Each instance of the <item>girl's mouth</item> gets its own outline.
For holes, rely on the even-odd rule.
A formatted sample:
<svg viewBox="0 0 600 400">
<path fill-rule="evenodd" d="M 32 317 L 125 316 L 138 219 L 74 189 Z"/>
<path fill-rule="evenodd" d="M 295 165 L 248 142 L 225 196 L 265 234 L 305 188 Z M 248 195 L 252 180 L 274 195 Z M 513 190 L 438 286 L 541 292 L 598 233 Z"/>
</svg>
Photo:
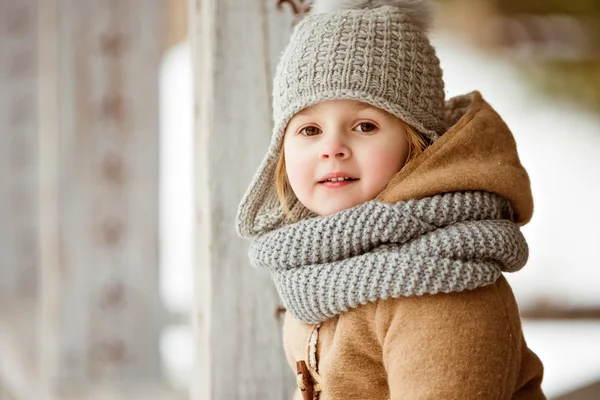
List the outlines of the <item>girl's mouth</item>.
<svg viewBox="0 0 600 400">
<path fill-rule="evenodd" d="M 319 182 L 319 184 L 324 186 L 328 188 L 339 188 L 344 187 L 350 185 L 355 182 L 359 180 L 355 178 L 345 177 L 338 177 L 336 178 L 330 178 Z"/>
</svg>

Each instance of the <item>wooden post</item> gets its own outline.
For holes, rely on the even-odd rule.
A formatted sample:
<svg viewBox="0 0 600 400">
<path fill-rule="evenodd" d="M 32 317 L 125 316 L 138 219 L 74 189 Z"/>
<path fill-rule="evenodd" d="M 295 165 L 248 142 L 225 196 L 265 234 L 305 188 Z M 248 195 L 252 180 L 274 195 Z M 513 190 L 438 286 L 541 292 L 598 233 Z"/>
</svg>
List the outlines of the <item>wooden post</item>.
<svg viewBox="0 0 600 400">
<path fill-rule="evenodd" d="M 0 397 L 24 399 L 42 398 L 36 394 L 31 378 L 37 374 L 34 368 L 35 307 L 37 283 L 39 222 L 37 209 L 38 183 L 37 123 L 38 119 L 37 74 L 37 25 L 36 0 L 2 0 L 0 4 L 0 387 Z"/>
<path fill-rule="evenodd" d="M 38 252 L 37 237 L 38 222 L 37 213 L 37 80 L 37 45 L 36 0 L 2 0 L 0 4 L 0 199 L 0 299 L 9 300 L 13 303 L 24 298 L 31 299 L 35 296 Z"/>
<path fill-rule="evenodd" d="M 279 299 L 268 272 L 250 268 L 247 257 L 247 244 L 237 237 L 234 224 L 237 206 L 268 147 L 271 131 L 271 82 L 279 56 L 289 38 L 293 16 L 289 9 L 278 9 L 276 0 L 193 0 L 190 4 L 195 84 L 196 134 L 197 229 L 198 235 L 197 258 L 197 299 L 195 320 L 198 365 L 192 389 L 192 399 L 278 400 L 291 398 L 294 387 L 294 375 L 284 358 L 280 325 Z"/>
<path fill-rule="evenodd" d="M 158 287 L 158 72 L 163 40 L 162 0 L 39 0 L 40 23 L 41 103 L 40 117 L 41 229 L 41 332 L 40 363 L 44 382 L 51 392 L 66 392 L 70 389 L 81 389 L 81 398 L 87 398 L 88 389 L 96 384 L 155 382 L 160 379 L 159 336 L 163 318 Z"/>
<path fill-rule="evenodd" d="M 0 387 L 0 398 L 33 399 L 44 399 L 35 390 L 35 349 L 36 315 L 35 310 L 38 264 L 38 235 L 39 223 L 37 202 L 39 182 L 37 140 L 38 112 L 37 77 L 38 70 L 37 59 L 37 0 L 2 0 L 0 4 Z"/>
</svg>

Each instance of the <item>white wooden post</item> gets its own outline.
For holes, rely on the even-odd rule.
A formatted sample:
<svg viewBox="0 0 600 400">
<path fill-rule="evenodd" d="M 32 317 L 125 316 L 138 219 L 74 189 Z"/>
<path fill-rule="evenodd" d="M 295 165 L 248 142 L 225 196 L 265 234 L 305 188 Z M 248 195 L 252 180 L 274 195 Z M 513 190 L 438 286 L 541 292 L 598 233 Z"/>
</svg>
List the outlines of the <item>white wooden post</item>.
<svg viewBox="0 0 600 400">
<path fill-rule="evenodd" d="M 37 209 L 38 179 L 37 123 L 38 119 L 37 74 L 37 19 L 36 0 L 1 0 L 0 5 L 0 387 L 0 399 L 7 398 L 28 399 L 39 398 L 32 383 L 36 377 L 34 344 L 36 315 L 35 310 L 38 263 L 38 235 L 39 222 Z"/>
<path fill-rule="evenodd" d="M 37 214 L 37 100 L 37 41 L 36 0 L 1 0 L 0 5 L 0 298 L 15 303 L 19 299 L 34 298 L 36 285 L 38 247 L 37 242 L 38 219 Z"/>
<path fill-rule="evenodd" d="M 195 318 L 198 366 L 192 390 L 193 399 L 283 400 L 291 397 L 294 386 L 294 376 L 284 358 L 278 309 L 279 299 L 268 272 L 251 269 L 247 257 L 247 244 L 236 236 L 234 224 L 237 206 L 268 146 L 272 125 L 270 99 L 272 78 L 278 58 L 289 38 L 293 16 L 289 9 L 277 9 L 277 0 L 192 0 L 191 5 L 191 35 L 193 46 L 196 105 L 196 168 L 198 224 L 197 269 L 197 300 Z"/>
<path fill-rule="evenodd" d="M 160 378 L 159 337 L 163 317 L 158 287 L 158 70 L 163 40 L 162 0 L 39 0 L 40 23 L 41 101 L 40 125 L 41 191 L 41 367 L 44 382 L 53 393 L 76 388 L 85 393 L 92 384 L 118 381 L 132 383 L 155 381 Z"/>
</svg>

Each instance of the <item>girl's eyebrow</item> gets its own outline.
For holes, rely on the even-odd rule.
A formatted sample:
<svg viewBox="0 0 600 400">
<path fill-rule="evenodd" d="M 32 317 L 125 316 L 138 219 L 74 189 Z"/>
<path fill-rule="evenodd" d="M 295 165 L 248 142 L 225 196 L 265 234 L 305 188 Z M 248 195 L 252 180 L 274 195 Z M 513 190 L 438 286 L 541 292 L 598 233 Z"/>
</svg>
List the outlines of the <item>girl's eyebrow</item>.
<svg viewBox="0 0 600 400">
<path fill-rule="evenodd" d="M 308 116 L 306 115 L 310 114 L 310 109 L 306 108 L 298 112 L 294 115 L 294 117 L 299 116 Z"/>
<path fill-rule="evenodd" d="M 353 108 L 357 111 L 362 111 L 368 109 L 374 109 L 374 107 L 369 104 L 361 102 L 358 102 L 354 104 Z"/>
<path fill-rule="evenodd" d="M 311 118 L 313 111 L 311 108 L 307 107 L 296 113 L 292 119 L 289 122 L 286 128 L 286 132 L 291 127 L 295 128 L 299 124 L 298 117 L 303 118 Z M 351 107 L 353 111 L 357 113 L 363 111 L 367 110 L 371 110 L 374 112 L 379 112 L 380 110 L 378 108 L 367 103 L 356 101 Z"/>
<path fill-rule="evenodd" d="M 361 102 L 357 102 L 352 105 L 353 110 L 357 112 L 369 109 L 370 110 L 377 110 L 377 108 L 369 104 Z M 302 110 L 295 114 L 295 116 L 309 116 L 312 112 L 311 108 L 306 108 Z"/>
</svg>

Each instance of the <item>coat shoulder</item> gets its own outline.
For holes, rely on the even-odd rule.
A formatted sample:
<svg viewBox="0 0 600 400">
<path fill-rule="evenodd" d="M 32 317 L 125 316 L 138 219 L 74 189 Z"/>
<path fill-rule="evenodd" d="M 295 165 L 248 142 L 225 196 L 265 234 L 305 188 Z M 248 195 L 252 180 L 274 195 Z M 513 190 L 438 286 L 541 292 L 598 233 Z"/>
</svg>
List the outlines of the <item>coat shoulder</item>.
<svg viewBox="0 0 600 400">
<path fill-rule="evenodd" d="M 522 359 L 523 340 L 518 309 L 511 290 L 503 277 L 494 284 L 473 290 L 455 293 L 430 295 L 381 301 L 377 306 L 376 329 L 382 350 L 384 363 L 390 377 L 390 390 L 396 395 L 391 398 L 498 398 L 510 398 L 520 385 L 520 374 Z"/>
<path fill-rule="evenodd" d="M 395 321 L 408 326 L 418 321 L 421 326 L 430 326 L 434 328 L 444 328 L 461 330 L 476 326 L 479 330 L 486 327 L 491 329 L 500 328 L 504 331 L 509 326 L 512 334 L 520 333 L 521 325 L 519 311 L 512 291 L 505 278 L 501 277 L 494 284 L 472 290 L 457 292 L 389 299 L 377 302 L 376 315 L 377 329 L 381 331 L 387 329 L 391 323 Z"/>
</svg>

